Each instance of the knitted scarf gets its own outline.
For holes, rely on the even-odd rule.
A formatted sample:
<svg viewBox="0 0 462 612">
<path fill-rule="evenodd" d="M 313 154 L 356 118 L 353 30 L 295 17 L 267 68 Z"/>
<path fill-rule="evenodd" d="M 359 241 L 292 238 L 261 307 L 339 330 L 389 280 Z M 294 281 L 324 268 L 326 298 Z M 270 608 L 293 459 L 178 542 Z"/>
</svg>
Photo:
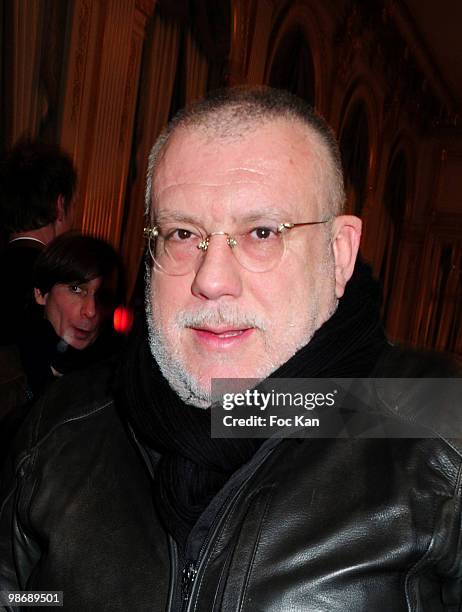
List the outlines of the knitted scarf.
<svg viewBox="0 0 462 612">
<path fill-rule="evenodd" d="M 162 457 L 156 468 L 154 483 L 154 498 L 156 507 L 164 525 L 180 545 L 184 544 L 191 529 L 206 506 L 234 472 L 251 458 L 263 441 L 259 439 L 212 439 L 210 433 L 210 412 L 184 404 L 170 387 L 151 355 L 147 340 L 147 331 L 144 323 L 134 336 L 120 371 L 117 399 L 119 407 L 143 444 L 159 452 Z M 368 267 L 359 262 L 335 313 L 314 335 L 310 342 L 270 376 L 279 378 L 292 377 L 367 377 L 374 365 L 386 342 L 380 318 L 381 292 Z"/>
</svg>

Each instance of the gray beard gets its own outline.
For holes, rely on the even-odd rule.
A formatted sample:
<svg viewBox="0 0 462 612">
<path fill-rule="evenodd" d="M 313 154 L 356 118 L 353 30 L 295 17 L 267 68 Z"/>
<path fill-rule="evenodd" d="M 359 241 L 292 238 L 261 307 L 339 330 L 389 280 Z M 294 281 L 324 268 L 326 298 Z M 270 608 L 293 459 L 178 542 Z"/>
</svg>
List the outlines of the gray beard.
<svg viewBox="0 0 462 612">
<path fill-rule="evenodd" d="M 167 341 L 158 323 L 157 313 L 153 312 L 151 293 L 151 270 L 147 264 L 145 272 L 145 310 L 147 319 L 148 335 L 148 340 L 151 353 L 156 361 L 161 372 L 171 387 L 184 403 L 203 409 L 209 408 L 212 402 L 211 391 L 199 384 L 196 378 L 189 373 L 178 352 L 169 349 Z M 286 360 L 295 354 L 299 349 L 308 344 L 316 329 L 325 321 L 321 321 L 317 326 L 310 326 L 309 330 L 302 331 L 300 340 L 293 348 L 291 354 Z M 253 378 L 263 379 L 270 375 L 281 366 L 282 362 L 273 363 L 267 362 L 264 367 Z M 337 308 L 338 300 L 335 300 L 325 320 L 329 319 Z M 264 323 L 258 319 L 254 321 L 246 320 L 264 330 Z"/>
<path fill-rule="evenodd" d="M 145 309 L 147 320 L 149 346 L 152 354 L 169 385 L 186 404 L 205 409 L 211 405 L 211 396 L 210 392 L 198 385 L 197 381 L 186 370 L 181 364 L 179 360 L 168 350 L 166 340 L 157 322 L 152 311 L 151 298 L 151 272 L 148 265 L 145 272 Z"/>
</svg>

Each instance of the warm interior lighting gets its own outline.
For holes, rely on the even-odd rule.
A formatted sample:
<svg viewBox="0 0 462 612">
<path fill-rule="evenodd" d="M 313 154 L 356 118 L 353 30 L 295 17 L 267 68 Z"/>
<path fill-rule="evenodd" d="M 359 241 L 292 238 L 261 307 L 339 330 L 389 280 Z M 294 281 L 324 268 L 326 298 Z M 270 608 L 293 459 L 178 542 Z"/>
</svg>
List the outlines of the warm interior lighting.
<svg viewBox="0 0 462 612">
<path fill-rule="evenodd" d="M 113 321 L 114 330 L 119 333 L 124 334 L 128 334 L 131 330 L 133 323 L 134 316 L 133 315 L 133 311 L 129 308 L 125 306 L 119 306 L 114 310 Z"/>
</svg>

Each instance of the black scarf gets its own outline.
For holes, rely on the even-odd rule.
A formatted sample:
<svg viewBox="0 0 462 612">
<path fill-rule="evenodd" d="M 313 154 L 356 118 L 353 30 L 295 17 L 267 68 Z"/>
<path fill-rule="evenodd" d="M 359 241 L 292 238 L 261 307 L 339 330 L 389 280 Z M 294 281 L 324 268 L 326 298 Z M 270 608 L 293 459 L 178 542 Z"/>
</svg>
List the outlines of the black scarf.
<svg viewBox="0 0 462 612">
<path fill-rule="evenodd" d="M 212 439 L 210 433 L 210 412 L 184 404 L 170 387 L 151 355 L 147 340 L 145 323 L 135 335 L 120 371 L 118 398 L 119 406 L 143 443 L 159 452 L 162 457 L 156 469 L 154 484 L 155 505 L 166 528 L 180 545 L 184 544 L 191 529 L 206 506 L 234 472 L 250 459 L 263 441 L 259 439 Z M 270 376 L 279 378 L 292 377 L 368 377 L 386 341 L 380 318 L 381 292 L 366 265 L 359 262 L 335 313 L 314 335 L 311 341 Z"/>
</svg>

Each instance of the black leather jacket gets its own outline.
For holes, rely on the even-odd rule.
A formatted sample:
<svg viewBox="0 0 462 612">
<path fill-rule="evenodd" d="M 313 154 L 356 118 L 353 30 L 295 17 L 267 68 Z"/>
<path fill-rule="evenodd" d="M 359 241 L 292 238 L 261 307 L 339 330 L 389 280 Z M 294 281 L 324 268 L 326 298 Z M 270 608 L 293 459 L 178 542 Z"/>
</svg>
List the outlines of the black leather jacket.
<svg viewBox="0 0 462 612">
<path fill-rule="evenodd" d="M 0 590 L 63 590 L 65 610 L 161 611 L 165 610 L 267 612 L 404 612 L 462 611 L 462 546 L 461 523 L 462 449 L 461 439 L 366 439 L 266 440 L 253 459 L 235 474 L 207 508 L 192 531 L 182 558 L 157 519 L 151 493 L 151 478 L 158 457 L 139 444 L 118 415 L 106 391 L 106 374 L 92 372 L 90 377 L 80 373 L 57 382 L 38 405 L 18 441 L 4 477 L 0 516 Z M 390 349 L 380 368 L 384 376 L 440 375 L 436 370 L 423 372 L 408 355 Z M 401 401 L 400 410 L 414 411 L 416 398 Z"/>
</svg>

